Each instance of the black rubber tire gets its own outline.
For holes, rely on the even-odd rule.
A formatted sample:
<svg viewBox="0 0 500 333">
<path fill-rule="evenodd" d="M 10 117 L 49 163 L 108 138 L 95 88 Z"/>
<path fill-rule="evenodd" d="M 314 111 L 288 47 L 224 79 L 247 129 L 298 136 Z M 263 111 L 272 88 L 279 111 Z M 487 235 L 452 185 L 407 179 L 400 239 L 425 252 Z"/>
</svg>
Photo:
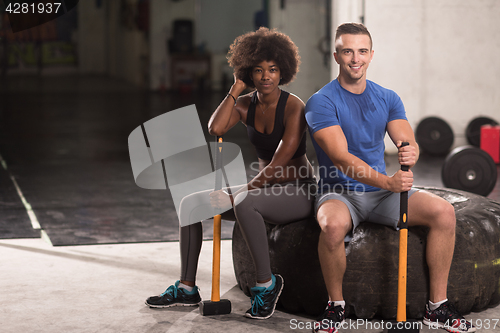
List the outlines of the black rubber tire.
<svg viewBox="0 0 500 333">
<path fill-rule="evenodd" d="M 499 304 L 500 259 L 500 204 L 482 196 L 457 190 L 434 188 L 421 188 L 445 199 L 453 205 L 457 221 L 455 249 L 448 282 L 448 298 L 463 315 L 472 311 L 480 311 Z M 343 290 L 347 314 L 362 318 L 395 318 L 397 310 L 398 252 L 399 233 L 392 228 L 369 223 L 360 223 L 346 249 L 347 268 L 343 281 Z M 313 316 L 319 315 L 324 309 L 328 300 L 317 251 L 320 228 L 312 215 L 309 219 L 282 225 L 267 224 L 271 268 L 274 273 L 279 273 L 284 279 L 284 288 L 278 303 L 281 309 L 290 312 L 304 312 Z M 429 296 L 429 282 L 425 254 L 427 231 L 424 227 L 410 227 L 408 241 L 407 318 L 419 319 L 423 317 Z M 233 232 L 233 261 L 236 278 L 240 287 L 246 295 L 250 295 L 249 290 L 255 283 L 255 268 L 246 243 L 236 222 Z"/>
</svg>

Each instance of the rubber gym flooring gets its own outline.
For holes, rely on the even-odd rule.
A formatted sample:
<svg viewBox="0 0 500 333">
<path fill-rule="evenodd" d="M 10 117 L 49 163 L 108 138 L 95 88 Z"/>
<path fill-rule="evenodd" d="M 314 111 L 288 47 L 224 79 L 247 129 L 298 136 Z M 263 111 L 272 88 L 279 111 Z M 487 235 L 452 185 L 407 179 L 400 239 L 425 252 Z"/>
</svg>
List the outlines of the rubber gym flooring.
<svg viewBox="0 0 500 333">
<path fill-rule="evenodd" d="M 0 170 L 0 208 L 2 215 L 0 222 L 0 238 L 17 238 L 46 237 L 54 246 L 115 243 L 173 241 L 178 240 L 178 222 L 171 196 L 168 190 L 148 190 L 140 188 L 134 183 L 128 151 L 128 134 L 150 118 L 195 103 L 208 143 L 214 139 L 207 134 L 206 125 L 210 116 L 225 94 L 204 92 L 194 94 L 154 93 L 138 89 L 119 80 L 95 76 L 82 77 L 78 76 L 48 77 L 28 76 L 6 77 L 1 81 L 0 100 L 0 154 L 3 166 Z M 443 159 L 423 155 L 414 170 L 417 185 L 442 186 L 440 175 Z M 256 160 L 256 156 L 246 137 L 244 126 L 240 124 L 225 136 L 226 141 L 234 142 L 241 147 L 248 171 L 250 162 Z M 388 172 L 393 172 L 399 167 L 394 156 L 387 156 Z M 223 221 L 223 238 L 230 238 L 233 222 Z M 500 200 L 499 182 L 489 197 Z M 211 238 L 210 220 L 204 229 L 206 238 Z M 315 160 L 314 151 L 309 140 L 308 153 L 311 160 Z"/>
<path fill-rule="evenodd" d="M 145 190 L 135 185 L 128 152 L 128 136 L 132 130 L 151 118 L 186 105 L 196 104 L 202 124 L 206 123 L 220 96 L 208 94 L 186 95 L 170 94 L 160 95 L 139 90 L 119 81 L 98 77 L 66 77 L 62 78 L 8 77 L 2 83 L 0 95 L 0 154 L 3 166 L 0 170 L 1 202 L 0 208 L 4 217 L 0 221 L 0 238 L 40 237 L 40 231 L 32 231 L 39 224 L 43 233 L 53 245 L 72 245 L 139 242 L 173 241 L 178 239 L 178 221 L 169 191 L 163 190 Z M 224 221 L 223 238 L 230 238 L 233 223 Z M 205 237 L 211 238 L 211 228 L 207 226 Z M 207 141 L 213 140 L 207 133 Z"/>
</svg>

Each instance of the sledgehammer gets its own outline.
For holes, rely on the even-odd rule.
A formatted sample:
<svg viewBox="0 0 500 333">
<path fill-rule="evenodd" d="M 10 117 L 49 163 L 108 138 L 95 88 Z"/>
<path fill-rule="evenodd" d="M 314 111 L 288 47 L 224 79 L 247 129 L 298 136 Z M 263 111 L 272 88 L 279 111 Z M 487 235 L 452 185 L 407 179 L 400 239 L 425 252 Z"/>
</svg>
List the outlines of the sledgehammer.
<svg viewBox="0 0 500 333">
<path fill-rule="evenodd" d="M 211 301 L 202 301 L 200 304 L 200 312 L 202 316 L 213 315 L 227 314 L 231 313 L 231 302 L 227 299 L 220 299 L 220 263 L 221 231 L 221 215 L 217 213 L 214 217 L 213 230 L 213 255 L 212 278 L 212 284 Z M 216 141 L 215 164 L 216 179 L 215 184 L 215 191 L 222 189 L 222 178 L 221 174 L 222 164 L 222 155 L 223 139 L 219 136 Z"/>
<path fill-rule="evenodd" d="M 408 231 L 408 192 L 402 192 L 400 199 L 399 250 L 398 281 L 398 292 L 397 315 L 396 321 L 388 321 L 385 332 L 390 333 L 402 332 L 407 333 L 419 333 L 419 327 L 421 323 L 411 320 L 407 321 L 406 314 L 407 279 L 407 253 Z M 401 165 L 401 171 L 408 171 L 409 167 L 405 165 Z M 409 142 L 402 142 L 401 147 L 408 146 Z"/>
</svg>

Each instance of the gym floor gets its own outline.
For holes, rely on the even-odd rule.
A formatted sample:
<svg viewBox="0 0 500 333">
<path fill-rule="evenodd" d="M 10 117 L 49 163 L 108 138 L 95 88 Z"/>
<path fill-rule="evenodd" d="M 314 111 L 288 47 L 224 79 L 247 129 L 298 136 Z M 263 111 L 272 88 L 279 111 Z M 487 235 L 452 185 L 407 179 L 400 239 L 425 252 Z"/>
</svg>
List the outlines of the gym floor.
<svg viewBox="0 0 500 333">
<path fill-rule="evenodd" d="M 151 118 L 190 104 L 196 105 L 201 123 L 205 125 L 214 109 L 224 97 L 224 93 L 201 92 L 196 94 L 154 93 L 138 89 L 119 80 L 95 76 L 40 77 L 36 76 L 6 77 L 0 80 L 0 254 L 1 275 L 0 316 L 3 332 L 59 332 L 262 332 L 309 331 L 308 324 L 313 318 L 303 314 L 291 314 L 278 310 L 270 320 L 259 321 L 246 319 L 243 315 L 250 305 L 249 299 L 239 290 L 233 271 L 230 240 L 233 222 L 223 221 L 221 285 L 222 298 L 231 299 L 233 310 L 230 315 L 203 317 L 196 308 L 148 309 L 143 302 L 149 296 L 158 294 L 178 279 L 179 266 L 177 217 L 168 191 L 142 189 L 135 184 L 130 164 L 127 139 L 130 132 Z M 414 171 L 416 185 L 442 187 L 441 166 L 445 157 L 422 156 Z M 208 220 L 204 225 L 204 241 L 198 273 L 198 283 L 203 298 L 209 299 L 211 286 L 211 226 Z M 246 137 L 243 125 L 238 125 L 224 138 L 239 145 L 251 177 L 249 163 L 256 160 L 256 156 Z M 500 331 L 500 307 L 466 315 L 488 331 Z M 381 332 L 380 321 L 362 322 L 352 318 L 344 332 Z M 396 156 L 387 156 L 387 167 L 389 174 L 399 168 Z M 499 181 L 488 198 L 500 202 Z M 308 154 L 314 162 L 314 152 L 309 141 Z M 212 141 L 204 126 L 206 141 Z"/>
</svg>

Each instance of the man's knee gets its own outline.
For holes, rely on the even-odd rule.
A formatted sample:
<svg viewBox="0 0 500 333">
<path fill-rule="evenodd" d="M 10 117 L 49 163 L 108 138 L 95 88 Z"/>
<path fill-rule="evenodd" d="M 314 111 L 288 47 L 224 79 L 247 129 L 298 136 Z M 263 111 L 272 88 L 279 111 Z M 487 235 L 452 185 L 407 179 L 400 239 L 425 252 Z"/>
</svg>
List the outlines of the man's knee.
<svg viewBox="0 0 500 333">
<path fill-rule="evenodd" d="M 445 227 L 455 229 L 456 224 L 457 224 L 455 216 L 455 209 L 452 204 L 448 202 L 444 202 L 441 206 L 438 211 L 438 215 L 441 216 L 442 219 Z"/>
<path fill-rule="evenodd" d="M 448 202 L 443 200 L 434 206 L 435 223 L 441 228 L 449 230 L 455 230 L 456 222 L 455 211 L 453 206 Z"/>
<path fill-rule="evenodd" d="M 340 218 L 333 214 L 326 215 L 324 214 L 320 217 L 318 217 L 318 222 L 325 237 L 325 240 L 332 244 L 339 244 L 344 242 L 345 237 L 351 228 L 351 224 L 350 219 L 345 218 Z"/>
</svg>

